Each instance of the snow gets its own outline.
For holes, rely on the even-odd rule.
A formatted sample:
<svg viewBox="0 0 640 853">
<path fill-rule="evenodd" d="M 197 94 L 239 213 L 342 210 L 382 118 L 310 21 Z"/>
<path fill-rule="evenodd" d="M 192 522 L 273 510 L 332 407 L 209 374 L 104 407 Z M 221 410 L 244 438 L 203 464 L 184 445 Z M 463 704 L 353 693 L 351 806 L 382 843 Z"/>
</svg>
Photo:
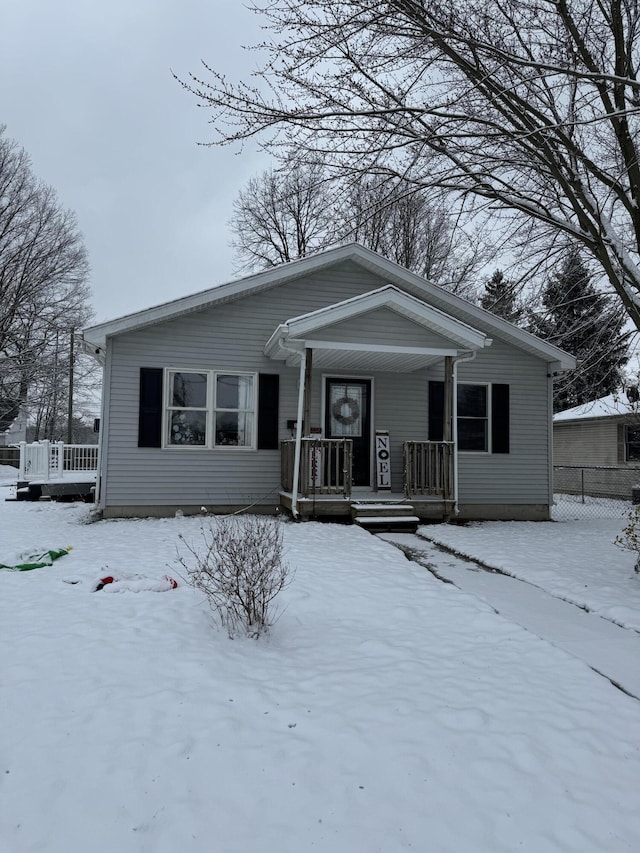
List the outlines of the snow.
<svg viewBox="0 0 640 853">
<path fill-rule="evenodd" d="M 487 522 L 464 525 L 436 525 L 420 528 L 421 532 L 434 542 L 451 548 L 461 555 L 476 558 L 486 565 L 540 587 L 554 595 L 625 627 L 640 631 L 640 580 L 633 572 L 636 555 L 615 546 L 614 541 L 626 522 L 626 514 L 631 508 L 631 504 L 623 501 L 591 501 L 585 504 L 561 498 L 553 512 L 555 522 Z M 598 517 L 598 512 L 603 516 L 608 509 L 610 517 Z"/>
<path fill-rule="evenodd" d="M 202 599 L 176 575 L 178 533 L 195 542 L 203 519 L 183 518 L 86 522 L 86 505 L 0 502 L 1 553 L 35 547 L 74 547 L 50 568 L 24 573 L 0 572 L 0 617 L 2 650 L 0 720 L 0 841 L 9 853 L 145 853 L 254 853 L 371 853 L 409 850 L 476 853 L 636 851 L 640 846 L 637 782 L 640 777 L 640 704 L 572 655 L 500 615 L 478 597 L 441 582 L 394 547 L 354 525 L 284 524 L 287 557 L 296 574 L 282 597 L 283 610 L 270 635 L 262 640 L 230 639 L 213 625 Z M 565 556 L 548 547 L 540 557 L 532 528 L 564 531 L 586 557 L 596 538 L 580 542 L 577 524 L 525 525 L 519 539 L 512 524 L 493 531 L 501 562 L 526 550 L 531 572 L 550 559 L 544 583 L 558 570 L 569 586 Z M 90 591 L 105 573 L 121 579 L 178 577 L 176 590 Z M 486 552 L 489 547 L 476 526 L 437 529 L 473 535 Z M 620 600 L 630 612 L 636 606 L 629 595 Z M 611 593 L 604 591 L 603 604 L 610 608 Z"/>
<path fill-rule="evenodd" d="M 617 392 L 596 400 L 565 410 L 554 415 L 553 419 L 554 423 L 592 418 L 607 417 L 634 414 L 638 414 L 639 408 L 638 403 L 630 401 L 625 392 Z"/>
<path fill-rule="evenodd" d="M 0 486 L 7 484 L 14 483 L 14 485 L 17 481 L 18 473 L 18 469 L 12 466 L 4 465 L 0 464 Z"/>
</svg>

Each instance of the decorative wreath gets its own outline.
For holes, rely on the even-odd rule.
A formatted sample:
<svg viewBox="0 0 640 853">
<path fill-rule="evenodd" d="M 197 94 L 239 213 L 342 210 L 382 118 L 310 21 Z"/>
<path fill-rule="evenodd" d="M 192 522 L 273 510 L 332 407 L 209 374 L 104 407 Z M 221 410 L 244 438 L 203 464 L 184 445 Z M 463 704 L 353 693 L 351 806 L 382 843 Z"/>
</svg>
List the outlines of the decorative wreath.
<svg viewBox="0 0 640 853">
<path fill-rule="evenodd" d="M 360 408 L 358 402 L 352 397 L 344 396 L 335 401 L 332 407 L 332 416 L 341 424 L 345 426 L 354 424 L 360 416 Z M 344 415 L 342 411 L 345 404 L 349 409 L 349 414 Z"/>
</svg>

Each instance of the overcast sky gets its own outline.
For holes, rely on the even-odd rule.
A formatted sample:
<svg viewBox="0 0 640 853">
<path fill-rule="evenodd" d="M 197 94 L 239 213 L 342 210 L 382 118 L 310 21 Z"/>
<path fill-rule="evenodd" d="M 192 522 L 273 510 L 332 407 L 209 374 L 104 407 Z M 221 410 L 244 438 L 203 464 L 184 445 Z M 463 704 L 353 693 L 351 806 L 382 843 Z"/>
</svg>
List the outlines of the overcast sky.
<svg viewBox="0 0 640 853">
<path fill-rule="evenodd" d="M 232 77 L 248 77 L 257 60 L 240 47 L 260 40 L 259 19 L 234 0 L 0 0 L 0 124 L 31 155 L 34 173 L 57 190 L 62 205 L 75 211 L 89 252 L 96 323 L 218 284 L 235 276 L 227 226 L 235 196 L 250 176 L 269 166 L 269 160 L 250 147 L 239 155 L 229 148 L 201 147 L 196 144 L 212 138 L 206 111 L 172 78 L 171 69 L 181 76 L 199 72 L 201 59 Z"/>
</svg>

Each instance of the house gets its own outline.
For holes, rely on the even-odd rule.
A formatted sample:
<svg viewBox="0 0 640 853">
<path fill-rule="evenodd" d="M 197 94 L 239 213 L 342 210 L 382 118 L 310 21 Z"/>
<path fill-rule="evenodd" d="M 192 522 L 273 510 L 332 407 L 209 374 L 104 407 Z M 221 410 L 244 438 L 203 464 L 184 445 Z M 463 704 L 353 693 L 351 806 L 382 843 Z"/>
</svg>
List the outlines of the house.
<svg viewBox="0 0 640 853">
<path fill-rule="evenodd" d="M 632 489 L 640 477 L 640 405 L 638 391 L 630 388 L 572 408 L 556 414 L 553 419 L 554 455 L 556 490 L 571 493 L 581 493 L 605 497 L 630 498 Z"/>
<path fill-rule="evenodd" d="M 272 511 L 281 506 L 297 518 L 366 514 L 367 500 L 384 509 L 407 499 L 419 519 L 547 519 L 552 498 L 552 375 L 575 367 L 570 355 L 354 243 L 326 251 L 84 330 L 84 346 L 104 363 L 98 506 L 105 516 L 168 515 L 180 509 L 186 512 Z"/>
</svg>

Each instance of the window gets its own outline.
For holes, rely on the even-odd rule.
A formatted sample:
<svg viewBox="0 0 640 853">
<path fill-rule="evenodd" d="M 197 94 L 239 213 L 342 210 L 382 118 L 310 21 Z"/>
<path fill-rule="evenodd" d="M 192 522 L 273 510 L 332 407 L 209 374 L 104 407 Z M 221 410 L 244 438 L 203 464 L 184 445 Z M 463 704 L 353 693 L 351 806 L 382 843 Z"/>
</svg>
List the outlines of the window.
<svg viewBox="0 0 640 853">
<path fill-rule="evenodd" d="M 223 374 L 215 374 L 215 401 L 214 405 L 215 419 L 215 446 L 226 445 L 249 447 L 253 445 L 253 430 L 255 406 L 254 379 L 253 375 Z"/>
<path fill-rule="evenodd" d="M 166 424 L 165 429 L 165 447 L 219 447 L 226 446 L 251 448 L 255 446 L 256 396 L 256 378 L 254 374 L 239 374 L 200 370 L 182 371 L 168 369 L 165 373 Z"/>
<path fill-rule="evenodd" d="M 485 383 L 481 384 L 457 383 L 457 421 L 458 447 L 461 451 L 510 454 L 510 385 L 500 383 Z M 444 429 L 444 381 L 428 381 L 428 436 L 431 441 L 442 441 Z"/>
<path fill-rule="evenodd" d="M 489 447 L 489 425 L 488 386 L 459 383 L 457 387 L 457 410 L 458 446 L 460 450 L 469 451 L 487 452 Z"/>
<path fill-rule="evenodd" d="M 625 461 L 640 461 L 640 427 L 632 426 L 625 426 Z"/>
<path fill-rule="evenodd" d="M 168 386 L 167 443 L 171 446 L 207 446 L 207 396 L 208 374 L 204 372 L 186 372 L 170 371 Z"/>
</svg>

